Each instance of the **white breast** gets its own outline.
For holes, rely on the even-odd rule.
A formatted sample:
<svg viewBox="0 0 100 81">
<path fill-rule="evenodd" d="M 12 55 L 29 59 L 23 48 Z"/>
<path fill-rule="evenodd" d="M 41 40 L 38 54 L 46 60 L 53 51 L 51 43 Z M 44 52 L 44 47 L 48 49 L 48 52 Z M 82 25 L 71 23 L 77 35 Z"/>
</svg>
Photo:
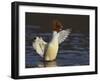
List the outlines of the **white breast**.
<svg viewBox="0 0 100 81">
<path fill-rule="evenodd" d="M 55 59 L 56 59 L 57 54 L 59 46 L 58 43 L 58 36 L 57 32 L 53 32 L 53 36 L 51 41 L 48 45 L 47 52 L 46 50 L 45 56 L 45 60 L 50 61 L 54 60 Z"/>
</svg>

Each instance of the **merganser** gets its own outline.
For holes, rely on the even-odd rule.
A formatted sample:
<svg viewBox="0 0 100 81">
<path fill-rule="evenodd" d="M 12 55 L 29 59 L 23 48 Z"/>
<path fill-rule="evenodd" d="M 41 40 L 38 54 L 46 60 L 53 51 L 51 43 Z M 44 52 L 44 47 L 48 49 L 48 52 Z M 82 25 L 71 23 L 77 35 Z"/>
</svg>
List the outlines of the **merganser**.
<svg viewBox="0 0 100 81">
<path fill-rule="evenodd" d="M 59 43 L 60 44 L 67 38 L 71 31 L 71 29 L 62 30 L 63 26 L 60 21 L 56 20 L 54 20 L 53 23 L 53 33 L 51 41 L 48 43 L 43 40 L 42 37 L 38 37 L 38 35 L 33 42 L 33 48 L 35 49 L 36 53 L 40 55 L 45 61 L 52 61 L 56 59 L 59 47 Z"/>
</svg>

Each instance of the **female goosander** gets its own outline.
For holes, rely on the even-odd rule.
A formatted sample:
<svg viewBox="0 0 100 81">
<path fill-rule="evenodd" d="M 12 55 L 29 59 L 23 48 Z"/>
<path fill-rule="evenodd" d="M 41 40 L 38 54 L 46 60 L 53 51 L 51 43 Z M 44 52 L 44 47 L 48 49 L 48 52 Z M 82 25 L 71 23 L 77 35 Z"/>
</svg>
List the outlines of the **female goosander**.
<svg viewBox="0 0 100 81">
<path fill-rule="evenodd" d="M 53 33 L 51 41 L 48 43 L 43 40 L 42 37 L 36 37 L 33 43 L 33 47 L 36 51 L 38 55 L 39 54 L 42 58 L 44 58 L 45 61 L 52 61 L 56 59 L 59 47 L 59 43 L 60 44 L 67 38 L 70 33 L 70 29 L 62 30 L 63 27 L 61 23 L 59 22 L 61 21 L 55 20 L 53 22 Z"/>
</svg>

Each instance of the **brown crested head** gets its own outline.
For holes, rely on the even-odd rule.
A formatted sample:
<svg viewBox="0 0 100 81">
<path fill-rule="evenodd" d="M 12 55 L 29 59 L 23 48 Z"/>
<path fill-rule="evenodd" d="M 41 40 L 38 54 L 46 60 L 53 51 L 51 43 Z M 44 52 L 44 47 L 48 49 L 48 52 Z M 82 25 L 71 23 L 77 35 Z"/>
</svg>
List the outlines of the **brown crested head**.
<svg viewBox="0 0 100 81">
<path fill-rule="evenodd" d="M 58 32 L 62 30 L 63 26 L 62 23 L 58 20 L 53 20 L 53 31 L 54 31 Z"/>
</svg>

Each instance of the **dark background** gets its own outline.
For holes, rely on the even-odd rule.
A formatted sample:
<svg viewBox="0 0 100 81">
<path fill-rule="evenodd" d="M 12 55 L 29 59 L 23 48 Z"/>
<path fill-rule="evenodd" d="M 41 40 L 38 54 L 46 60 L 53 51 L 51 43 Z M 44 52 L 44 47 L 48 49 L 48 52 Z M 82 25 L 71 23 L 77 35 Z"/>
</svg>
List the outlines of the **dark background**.
<svg viewBox="0 0 100 81">
<path fill-rule="evenodd" d="M 59 14 L 37 13 L 26 13 L 25 16 L 25 48 L 25 64 L 26 68 L 42 67 L 50 67 L 52 64 L 52 67 L 59 66 L 76 66 L 85 65 L 89 65 L 89 16 L 87 15 L 79 15 L 63 14 Z M 56 19 L 63 23 L 64 28 L 63 29 L 71 28 L 72 30 L 70 34 L 66 40 L 62 43 L 60 44 L 58 52 L 57 59 L 56 58 L 55 62 L 44 63 L 42 60 L 44 60 L 36 53 L 37 52 L 33 49 L 32 44 L 34 40 L 34 36 L 35 37 L 39 36 L 43 38 L 43 40 L 47 42 L 48 44 L 52 38 L 52 23 L 54 19 Z"/>
<path fill-rule="evenodd" d="M 61 21 L 64 27 L 64 29 L 69 28 L 69 27 L 73 29 L 72 30 L 73 32 L 77 31 L 75 32 L 81 32 L 88 33 L 89 31 L 89 16 L 87 15 L 76 15 L 62 14 L 52 14 L 38 13 L 26 13 L 26 25 L 36 25 L 41 26 L 41 30 L 40 28 L 41 32 L 49 31 L 47 32 L 52 31 L 52 21 L 55 19 L 57 19 Z"/>
</svg>

